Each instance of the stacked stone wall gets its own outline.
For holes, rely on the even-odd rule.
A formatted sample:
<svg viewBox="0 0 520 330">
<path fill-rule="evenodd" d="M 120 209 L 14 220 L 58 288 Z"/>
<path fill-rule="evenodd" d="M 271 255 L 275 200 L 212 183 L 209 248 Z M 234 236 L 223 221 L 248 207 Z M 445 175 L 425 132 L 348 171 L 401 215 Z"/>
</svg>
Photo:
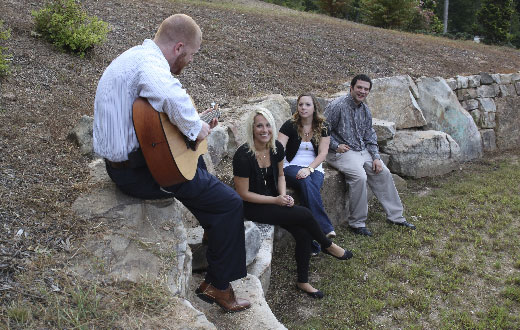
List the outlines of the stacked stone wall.
<svg viewBox="0 0 520 330">
<path fill-rule="evenodd" d="M 505 150 L 517 147 L 520 140 L 520 134 L 517 129 L 520 122 L 519 114 L 520 78 L 520 73 L 497 74 L 482 73 L 475 75 L 454 77 L 446 80 L 451 89 L 456 93 L 457 97 L 461 104 L 471 115 L 479 129 L 481 135 L 483 150 L 488 152 L 498 150 L 496 149 Z"/>
</svg>

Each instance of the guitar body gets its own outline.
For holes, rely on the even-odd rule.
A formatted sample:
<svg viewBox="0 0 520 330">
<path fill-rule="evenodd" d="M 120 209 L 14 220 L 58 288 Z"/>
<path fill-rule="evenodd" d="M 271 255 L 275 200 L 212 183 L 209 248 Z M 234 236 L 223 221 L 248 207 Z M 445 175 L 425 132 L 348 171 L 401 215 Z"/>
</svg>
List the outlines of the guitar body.
<svg viewBox="0 0 520 330">
<path fill-rule="evenodd" d="M 177 127 L 170 122 L 168 116 L 164 113 L 156 111 L 149 103 L 146 99 L 140 97 L 136 99 L 133 105 L 133 123 L 139 143 L 148 167 L 153 177 L 158 184 L 163 187 L 167 187 L 193 179 L 196 173 L 199 156 L 207 152 L 207 141 L 203 140 L 195 151 L 188 147 L 184 136 Z"/>
</svg>

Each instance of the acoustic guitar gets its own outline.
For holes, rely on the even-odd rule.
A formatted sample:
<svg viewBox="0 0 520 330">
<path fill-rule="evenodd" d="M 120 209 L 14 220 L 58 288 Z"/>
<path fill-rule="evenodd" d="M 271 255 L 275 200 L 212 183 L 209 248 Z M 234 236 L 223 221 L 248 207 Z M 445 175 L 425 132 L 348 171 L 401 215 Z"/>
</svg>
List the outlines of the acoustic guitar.
<svg viewBox="0 0 520 330">
<path fill-rule="evenodd" d="M 156 111 L 145 98 L 138 97 L 133 104 L 133 125 L 143 154 L 147 165 L 154 179 L 160 186 L 165 187 L 191 180 L 195 176 L 199 156 L 207 152 L 207 141 L 203 140 L 195 149 L 196 142 L 190 140 L 174 125 L 170 121 L 166 113 Z M 201 116 L 202 120 L 208 123 L 214 118 L 220 117 L 220 112 L 217 108 Z"/>
</svg>

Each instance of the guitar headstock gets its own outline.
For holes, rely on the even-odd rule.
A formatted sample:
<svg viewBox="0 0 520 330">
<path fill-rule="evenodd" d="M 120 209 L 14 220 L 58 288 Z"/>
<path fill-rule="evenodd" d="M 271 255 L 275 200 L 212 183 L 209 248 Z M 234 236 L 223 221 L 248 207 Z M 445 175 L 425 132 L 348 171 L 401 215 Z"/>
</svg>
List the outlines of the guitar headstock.
<svg viewBox="0 0 520 330">
<path fill-rule="evenodd" d="M 213 102 L 211 105 L 213 109 L 202 115 L 201 114 L 201 119 L 207 123 L 208 123 L 215 118 L 219 119 L 221 115 L 219 104 L 217 104 Z"/>
</svg>

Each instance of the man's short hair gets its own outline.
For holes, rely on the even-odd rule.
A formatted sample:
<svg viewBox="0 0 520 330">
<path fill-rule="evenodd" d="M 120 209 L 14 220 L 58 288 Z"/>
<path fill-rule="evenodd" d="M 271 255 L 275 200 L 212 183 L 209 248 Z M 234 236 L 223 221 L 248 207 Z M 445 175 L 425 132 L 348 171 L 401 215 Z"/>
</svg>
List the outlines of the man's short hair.
<svg viewBox="0 0 520 330">
<path fill-rule="evenodd" d="M 162 22 L 155 36 L 155 40 L 156 40 L 164 44 L 174 44 L 181 42 L 191 44 L 194 42 L 199 41 L 201 37 L 201 32 L 200 28 L 194 20 L 190 16 L 183 14 L 176 14 L 169 17 Z"/>
<path fill-rule="evenodd" d="M 369 83 L 370 85 L 369 91 L 372 87 L 372 82 L 370 78 L 367 75 L 363 74 L 357 74 L 352 80 L 350 86 L 353 88 L 356 84 L 358 80 L 364 81 Z"/>
</svg>

